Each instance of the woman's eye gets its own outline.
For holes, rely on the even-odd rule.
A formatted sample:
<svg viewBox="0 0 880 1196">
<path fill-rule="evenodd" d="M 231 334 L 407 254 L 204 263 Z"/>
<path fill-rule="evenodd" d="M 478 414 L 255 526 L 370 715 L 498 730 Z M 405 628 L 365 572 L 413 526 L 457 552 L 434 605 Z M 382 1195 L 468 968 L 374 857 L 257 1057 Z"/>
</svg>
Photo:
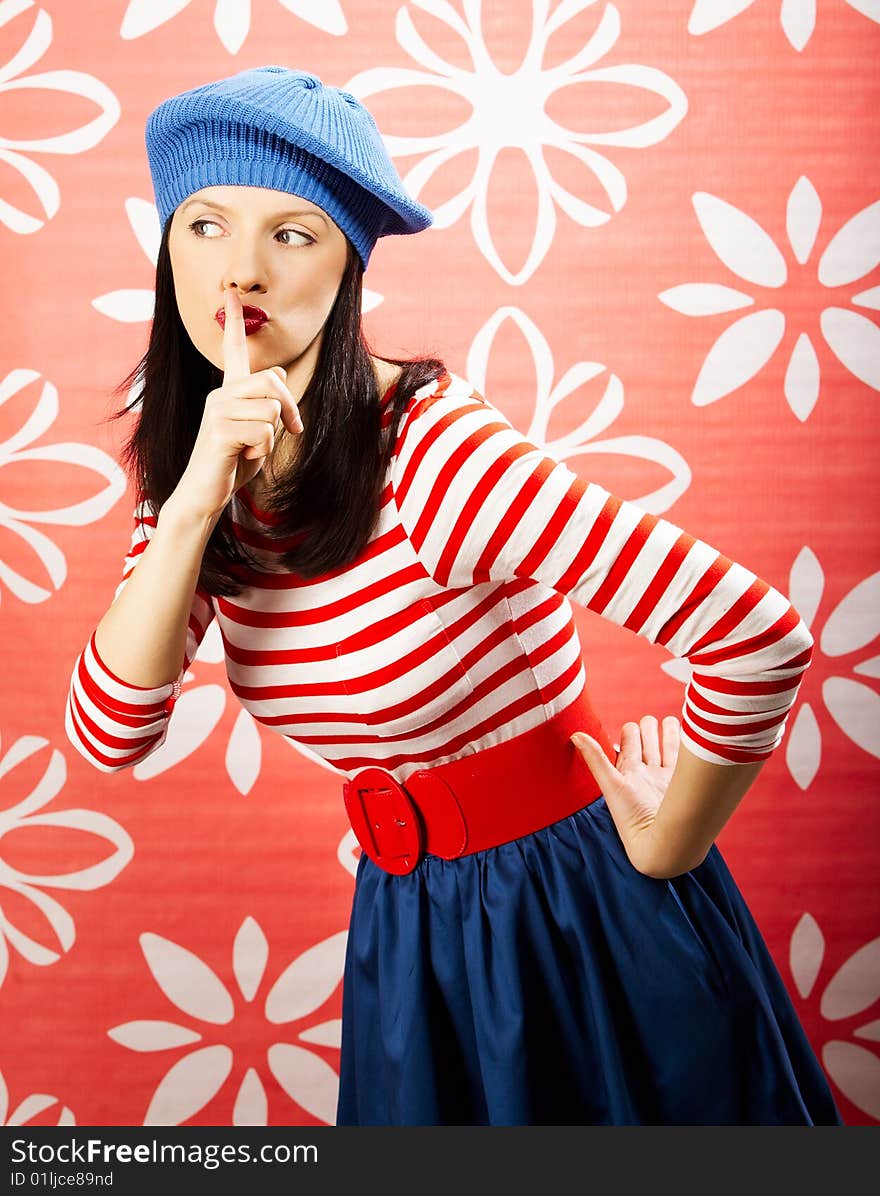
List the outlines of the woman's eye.
<svg viewBox="0 0 880 1196">
<path fill-rule="evenodd" d="M 303 243 L 312 243 L 314 239 L 307 234 L 295 229 L 288 229 L 281 229 L 278 234 L 279 236 L 286 233 L 292 236 L 301 238 Z"/>
<path fill-rule="evenodd" d="M 198 219 L 189 225 L 189 229 L 195 233 L 198 226 L 200 226 L 215 223 L 210 221 L 202 219 Z M 200 236 L 203 234 L 199 233 L 195 234 Z"/>
<path fill-rule="evenodd" d="M 206 219 L 197 219 L 189 225 L 190 230 L 198 237 L 205 239 L 214 239 L 197 230 L 200 226 L 210 225 L 215 227 L 219 227 L 216 222 Z M 308 244 L 312 243 L 314 239 L 307 234 L 296 229 L 286 228 L 279 231 L 276 235 L 280 236 L 287 234 L 293 237 L 301 238 L 299 244 Z M 288 241 L 284 244 L 296 244 L 297 242 Z"/>
</svg>

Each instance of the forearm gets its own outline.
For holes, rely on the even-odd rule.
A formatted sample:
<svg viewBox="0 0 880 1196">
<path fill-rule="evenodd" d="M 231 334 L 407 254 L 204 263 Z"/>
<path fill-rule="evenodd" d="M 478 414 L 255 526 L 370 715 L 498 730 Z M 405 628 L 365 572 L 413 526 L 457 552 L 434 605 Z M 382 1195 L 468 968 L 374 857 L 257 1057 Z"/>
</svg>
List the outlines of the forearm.
<svg viewBox="0 0 880 1196">
<path fill-rule="evenodd" d="M 640 870 L 652 877 L 667 879 L 695 868 L 704 860 L 714 841 L 757 776 L 767 759 L 747 764 L 719 765 L 703 760 L 681 743 L 671 779 L 650 828 L 645 865 Z"/>
<path fill-rule="evenodd" d="M 205 547 L 219 516 L 197 517 L 176 507 L 172 496 L 159 512 L 155 530 L 127 582 L 96 628 L 95 643 L 98 654 L 112 672 L 132 685 L 153 688 L 174 681 L 180 673 L 185 651 L 189 617 Z"/>
</svg>

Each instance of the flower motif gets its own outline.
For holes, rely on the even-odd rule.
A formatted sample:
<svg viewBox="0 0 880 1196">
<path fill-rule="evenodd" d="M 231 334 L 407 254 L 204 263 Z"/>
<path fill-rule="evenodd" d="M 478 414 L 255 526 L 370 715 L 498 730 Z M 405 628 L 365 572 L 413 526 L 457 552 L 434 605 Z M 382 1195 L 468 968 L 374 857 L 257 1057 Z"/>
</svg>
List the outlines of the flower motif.
<svg viewBox="0 0 880 1196">
<path fill-rule="evenodd" d="M 72 947 L 76 937 L 74 922 L 67 910 L 44 890 L 51 889 L 90 891 L 109 885 L 132 859 L 134 852 L 132 840 L 124 829 L 107 815 L 86 809 L 67 809 L 56 812 L 37 813 L 61 791 L 66 779 L 66 766 L 62 752 L 52 750 L 42 775 L 30 791 L 19 797 L 16 791 L 25 772 L 16 773 L 17 767 L 48 745 L 46 740 L 35 736 L 22 736 L 0 760 L 0 790 L 5 798 L 0 813 L 0 890 L 31 902 L 46 919 L 60 944 L 61 953 L 34 940 L 13 924 L 0 905 L 0 987 L 5 980 L 9 963 L 9 947 L 15 948 L 29 964 L 47 966 L 56 962 Z M 9 857 L 14 855 L 14 831 L 36 827 L 54 828 L 85 833 L 109 842 L 116 850 L 95 864 L 60 874 L 36 874 L 15 866 Z"/>
<path fill-rule="evenodd" d="M 701 36 L 728 22 L 752 6 L 756 0 L 695 0 L 688 24 L 688 33 Z M 783 3 L 780 7 L 780 21 L 783 31 L 793 48 L 799 51 L 803 50 L 813 33 L 816 22 L 816 0 L 805 3 Z M 875 21 L 880 21 L 880 13 L 875 0 L 844 0 L 856 11 Z"/>
<path fill-rule="evenodd" d="M 26 73 L 42 56 L 52 42 L 52 21 L 50 15 L 42 9 L 37 12 L 27 39 L 0 70 L 0 88 L 3 92 L 26 91 L 29 96 L 35 96 L 40 89 L 63 92 L 93 101 L 101 111 L 93 120 L 66 133 L 40 139 L 15 140 L 0 136 L 0 160 L 19 172 L 32 189 L 46 218 L 53 218 L 59 210 L 59 186 L 49 171 L 20 150 L 40 153 L 81 154 L 97 145 L 117 122 L 121 111 L 119 101 L 106 85 L 88 73 L 67 69 L 49 71 L 31 76 Z M 13 233 L 33 234 L 44 226 L 46 221 L 17 207 L 7 200 L 0 199 L 0 219 Z M 22 13 L 34 7 L 33 0 L 7 0 L 0 4 L 0 28 Z M 40 106 L 35 97 L 34 110 L 39 111 Z"/>
<path fill-rule="evenodd" d="M 445 24 L 464 43 L 471 65 L 465 70 L 446 61 L 418 33 L 407 5 L 397 10 L 396 33 L 400 46 L 424 69 L 376 67 L 361 71 L 346 86 L 361 100 L 383 91 L 411 87 L 441 89 L 468 103 L 473 111 L 464 123 L 446 134 L 384 137 L 391 155 L 426 155 L 405 175 L 404 184 L 416 199 L 439 170 L 460 155 L 476 150 L 476 167 L 469 183 L 457 194 L 433 210 L 436 228 L 450 227 L 471 206 L 471 229 L 479 250 L 500 277 L 512 285 L 524 284 L 541 264 L 554 238 L 557 206 L 580 225 L 593 228 L 608 222 L 610 214 L 569 191 L 554 177 L 545 152 L 562 153 L 577 169 L 591 171 L 607 196 L 613 213 L 622 210 L 627 194 L 625 174 L 594 146 L 643 147 L 661 142 L 681 122 L 688 108 L 684 91 L 662 71 L 637 64 L 596 65 L 612 51 L 620 32 L 620 14 L 612 4 L 605 7 L 590 41 L 566 62 L 556 66 L 545 65 L 546 48 L 553 34 L 596 0 L 564 0 L 549 14 L 549 0 L 533 0 L 530 42 L 518 70 L 504 74 L 491 58 L 481 26 L 481 4 L 466 3 L 462 17 L 447 0 L 414 0 L 413 5 Z M 519 151 L 527 169 L 524 186 L 531 180 L 537 191 L 536 225 L 526 261 L 518 271 L 511 271 L 500 257 L 489 226 L 488 193 L 496 161 L 503 150 Z M 633 128 L 595 132 L 571 130 L 544 111 L 549 101 L 579 100 L 579 93 L 564 94 L 568 87 L 596 82 L 639 88 L 667 100 L 666 110 Z"/>
<path fill-rule="evenodd" d="M 827 1041 L 822 1050 L 822 1062 L 832 1080 L 855 1106 L 874 1119 L 880 1120 L 880 1058 L 875 1051 L 851 1041 L 849 1035 L 870 1042 L 880 1042 L 880 1019 L 862 1023 L 863 1014 L 880 1000 L 880 937 L 865 944 L 844 962 L 825 987 L 820 998 L 820 1014 L 828 1021 L 839 1023 L 849 1020 L 850 1026 L 841 1026 L 839 1032 L 846 1036 Z M 815 917 L 805 912 L 793 932 L 790 944 L 790 968 L 799 993 L 805 999 L 811 995 L 825 955 L 825 939 Z M 857 1019 L 860 1024 L 852 1025 L 852 1019 Z"/>
<path fill-rule="evenodd" d="M 0 502 L 0 528 L 19 538 L 33 553 L 47 574 L 52 588 L 48 588 L 32 577 L 26 577 L 0 556 L 0 580 L 19 601 L 34 604 L 45 601 L 62 586 L 67 576 L 67 562 L 64 554 L 52 539 L 32 525 L 81 526 L 100 520 L 126 490 L 126 476 L 109 455 L 92 445 L 72 442 L 40 445 L 34 444 L 51 426 L 59 412 L 58 390 L 45 379 L 31 412 L 18 429 L 8 429 L 5 439 L 0 440 L 0 467 L 26 464 L 28 473 L 32 468 L 43 469 L 46 462 L 83 468 L 101 476 L 107 484 L 90 497 L 70 505 L 37 511 L 16 507 L 8 501 Z M 28 385 L 41 377 L 35 370 L 17 368 L 0 381 L 0 418 L 4 417 L 3 405 L 10 402 L 8 412 L 15 409 L 12 403 Z M 34 494 L 43 492 L 46 487 L 34 485 L 30 488 Z M 12 489 L 12 478 L 6 491 L 7 497 Z M 24 480 L 21 468 L 15 473 Z"/>
<path fill-rule="evenodd" d="M 265 998 L 263 1017 L 271 1027 L 306 1021 L 304 1027 L 292 1032 L 299 1042 L 326 1048 L 339 1048 L 342 1022 L 336 1018 L 315 1023 L 312 1016 L 333 995 L 343 977 L 346 930 L 322 940 L 293 960 L 273 983 Z M 154 978 L 169 1000 L 184 1014 L 207 1027 L 230 1027 L 237 1017 L 244 1021 L 247 1011 L 236 1011 L 236 1000 L 216 973 L 194 953 L 159 935 L 144 932 L 139 941 Z M 233 1070 L 234 1052 L 226 1043 L 213 1042 L 182 1054 L 172 1065 L 157 1086 L 144 1119 L 143 1125 L 178 1125 L 191 1118 L 220 1092 Z M 277 1031 L 268 1031 L 267 1068 L 290 1099 L 317 1121 L 334 1124 L 339 1076 L 321 1054 L 296 1043 L 274 1041 Z M 247 1004 L 253 1001 L 265 976 L 269 946 L 260 925 L 250 916 L 244 919 L 233 944 L 232 966 L 241 999 Z M 110 1038 L 131 1050 L 148 1052 L 190 1047 L 203 1041 L 202 1032 L 170 1021 L 143 1020 L 125 1023 L 107 1031 Z M 235 1096 L 232 1125 L 267 1125 L 268 1099 L 260 1074 L 249 1066 Z"/>
<path fill-rule="evenodd" d="M 554 384 L 554 364 L 552 350 L 542 332 L 526 314 L 518 308 L 506 306 L 496 310 L 474 337 L 467 359 L 466 376 L 480 393 L 485 393 L 489 362 L 495 338 L 504 321 L 510 320 L 524 337 L 534 364 L 536 384 L 533 411 L 524 438 L 542 447 L 555 459 L 564 461 L 591 453 L 612 453 L 654 462 L 669 470 L 672 479 L 657 490 L 637 499 L 646 510 L 656 514 L 671 506 L 690 484 L 691 472 L 684 458 L 665 442 L 651 437 L 634 435 L 597 439 L 623 410 L 623 389 L 619 378 L 612 374 L 607 378 L 604 391 L 594 409 L 570 431 L 556 438 L 552 438 L 548 428 L 553 410 L 606 370 L 600 363 L 580 361 L 569 367 L 561 378 Z"/>
<path fill-rule="evenodd" d="M 804 683 L 821 686 L 821 697 L 834 722 L 852 742 L 875 758 L 880 758 L 880 696 L 875 688 L 850 676 L 841 675 L 846 671 L 873 680 L 880 678 L 880 656 L 858 657 L 880 634 L 880 575 L 880 571 L 863 579 L 838 602 L 814 637 L 817 647 Z M 800 706 L 786 746 L 786 763 L 800 789 L 808 789 L 819 769 L 822 752 L 821 730 L 811 703 L 806 700 Z M 809 627 L 813 623 L 824 592 L 825 576 L 818 559 L 811 549 L 804 546 L 791 569 L 790 598 Z M 848 656 L 848 667 L 840 668 L 839 659 Z"/>
<path fill-rule="evenodd" d="M 188 6 L 191 0 L 129 0 L 120 29 L 120 37 L 125 40 L 137 39 L 168 21 Z M 250 3 L 239 0 L 216 0 L 214 8 L 214 28 L 224 48 L 233 56 L 240 50 L 250 30 L 251 10 Z M 278 0 L 287 11 L 325 32 L 338 36 L 347 33 L 347 23 L 339 0 Z"/>
<path fill-rule="evenodd" d="M 33 1094 L 24 1098 L 12 1112 L 9 1111 L 9 1092 L 2 1072 L 0 1072 L 0 1126 L 8 1127 L 25 1125 L 54 1104 L 59 1103 L 56 1097 L 44 1094 Z M 55 1125 L 75 1126 L 76 1122 L 72 1112 L 68 1107 L 62 1106 Z"/>
<path fill-rule="evenodd" d="M 722 263 L 747 283 L 779 291 L 793 289 L 785 256 L 755 219 L 716 196 L 701 192 L 694 195 L 693 204 L 705 236 Z M 753 379 L 771 358 L 786 334 L 786 313 L 775 306 L 742 316 L 719 335 L 706 356 L 691 397 L 694 404 L 700 407 L 718 400 Z M 846 288 L 875 269 L 880 261 L 880 200 L 853 215 L 833 236 L 815 267 L 817 283 L 826 288 Z M 819 316 L 820 331 L 832 352 L 856 378 L 880 391 L 880 328 L 870 319 L 846 306 L 822 306 Z M 820 385 L 819 356 L 808 332 L 801 328 L 789 357 L 784 386 L 786 400 L 797 418 L 805 422 L 817 402 Z M 719 283 L 689 283 L 674 287 L 657 296 L 665 305 L 687 316 L 716 315 L 755 305 L 754 296 Z M 822 215 L 821 201 L 811 181 L 801 176 L 788 198 L 786 225 L 790 247 L 799 266 L 806 267 L 815 246 Z M 873 310 L 880 310 L 880 286 L 845 297 L 850 304 Z M 792 309 L 801 312 L 807 300 L 792 295 Z M 813 304 L 820 307 L 824 299 L 819 295 Z"/>
</svg>

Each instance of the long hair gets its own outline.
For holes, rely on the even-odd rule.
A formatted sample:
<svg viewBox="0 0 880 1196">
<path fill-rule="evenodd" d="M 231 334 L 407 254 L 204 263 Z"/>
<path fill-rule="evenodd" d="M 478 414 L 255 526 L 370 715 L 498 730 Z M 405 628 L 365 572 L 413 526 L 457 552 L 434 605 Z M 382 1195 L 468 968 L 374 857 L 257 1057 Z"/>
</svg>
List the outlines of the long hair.
<svg viewBox="0 0 880 1196">
<path fill-rule="evenodd" d="M 436 358 L 382 359 L 403 368 L 389 401 L 390 423 L 382 437 L 379 387 L 362 327 L 361 306 L 363 264 L 349 241 L 346 267 L 324 330 L 316 368 L 300 402 L 305 416 L 297 458 L 286 477 L 279 478 L 271 489 L 272 523 L 266 534 L 288 543 L 276 556 L 277 566 L 311 578 L 353 562 L 368 542 L 378 518 L 381 492 L 402 413 L 415 391 L 445 373 L 444 363 Z M 208 393 L 222 384 L 222 373 L 194 347 L 177 309 L 168 244 L 171 217 L 167 218 L 157 259 L 154 314 L 146 354 L 112 393 L 117 396 L 142 379 L 141 393 L 108 418 L 117 420 L 139 406 L 135 427 L 120 452 L 137 491 L 158 511 L 177 486 L 192 454 Z M 198 582 L 211 594 L 239 595 L 252 569 L 260 568 L 259 559 L 234 534 L 228 504 L 207 541 Z"/>
</svg>

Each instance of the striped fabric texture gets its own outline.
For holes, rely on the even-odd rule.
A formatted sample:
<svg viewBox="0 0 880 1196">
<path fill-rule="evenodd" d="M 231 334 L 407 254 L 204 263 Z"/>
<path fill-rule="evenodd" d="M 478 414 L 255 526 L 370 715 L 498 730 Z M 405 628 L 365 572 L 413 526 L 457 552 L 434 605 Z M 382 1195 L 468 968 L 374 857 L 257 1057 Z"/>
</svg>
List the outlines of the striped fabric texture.
<svg viewBox="0 0 880 1196">
<path fill-rule="evenodd" d="M 410 772 L 497 744 L 531 728 L 570 705 L 587 682 L 571 601 L 685 658 L 691 667 L 681 711 L 683 744 L 710 763 L 731 764 L 763 760 L 778 746 L 813 648 L 813 637 L 789 599 L 758 576 L 670 522 L 586 480 L 523 436 L 464 379 L 448 373 L 412 396 L 402 417 L 372 539 L 346 568 L 311 580 L 274 568 L 278 545 L 267 534 L 275 516 L 258 508 L 244 489 L 231 503 L 235 533 L 259 551 L 261 567 L 246 574 L 247 587 L 236 598 L 214 597 L 197 586 L 190 614 L 185 656 L 178 679 L 156 688 L 140 688 L 115 675 L 97 653 L 94 633 L 73 666 L 66 711 L 66 733 L 79 752 L 102 772 L 132 767 L 163 743 L 184 678 L 214 617 L 219 621 L 230 688 L 257 721 L 308 747 L 350 778 L 360 768 L 379 764 L 403 782 Z M 118 597 L 155 531 L 157 514 L 147 499 L 138 502 Z M 389 424 L 389 391 L 383 398 L 383 424 Z"/>
</svg>

